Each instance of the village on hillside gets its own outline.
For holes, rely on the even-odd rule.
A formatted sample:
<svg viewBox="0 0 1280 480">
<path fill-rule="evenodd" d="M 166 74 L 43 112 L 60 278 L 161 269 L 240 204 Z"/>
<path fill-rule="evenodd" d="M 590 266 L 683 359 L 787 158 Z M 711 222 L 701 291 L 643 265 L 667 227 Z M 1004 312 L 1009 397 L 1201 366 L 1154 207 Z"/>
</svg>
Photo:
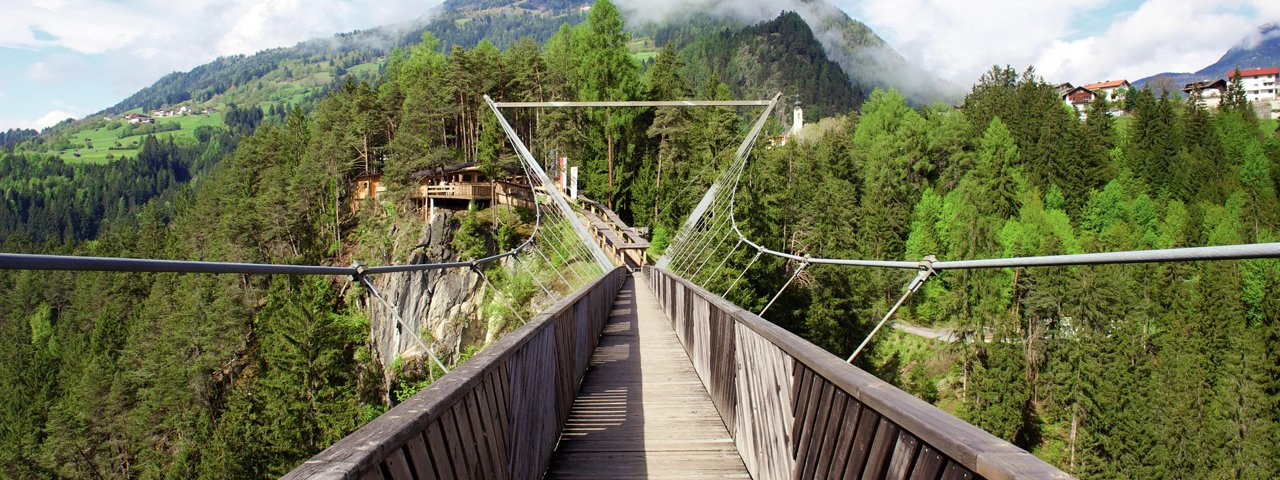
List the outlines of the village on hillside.
<svg viewBox="0 0 1280 480">
<path fill-rule="evenodd" d="M 1248 100 L 1252 103 L 1259 118 L 1266 119 L 1280 119 L 1280 98 L 1277 94 L 1277 80 L 1280 75 L 1280 67 L 1269 67 L 1239 70 L 1240 80 Z M 1104 81 L 1075 87 L 1070 83 L 1058 84 L 1058 91 L 1064 103 L 1074 109 L 1080 117 L 1084 117 L 1090 105 L 1098 98 L 1103 98 L 1113 103 L 1113 113 L 1120 112 L 1120 102 L 1131 88 L 1131 84 L 1125 79 Z M 1226 93 L 1229 81 L 1234 77 L 1236 71 L 1226 72 L 1226 78 L 1208 79 L 1183 85 L 1182 90 L 1183 98 L 1189 100 L 1196 91 L 1206 106 L 1210 108 L 1216 108 L 1219 101 Z"/>
<path fill-rule="evenodd" d="M 175 117 L 193 115 L 206 115 L 219 112 L 216 108 L 208 107 L 210 108 L 197 109 L 182 105 L 167 110 L 163 109 L 154 110 L 150 115 L 132 112 L 121 115 L 115 119 L 127 122 L 131 124 L 150 123 L 155 123 L 155 118 Z M 114 120 L 109 116 L 103 118 L 109 120 Z"/>
</svg>

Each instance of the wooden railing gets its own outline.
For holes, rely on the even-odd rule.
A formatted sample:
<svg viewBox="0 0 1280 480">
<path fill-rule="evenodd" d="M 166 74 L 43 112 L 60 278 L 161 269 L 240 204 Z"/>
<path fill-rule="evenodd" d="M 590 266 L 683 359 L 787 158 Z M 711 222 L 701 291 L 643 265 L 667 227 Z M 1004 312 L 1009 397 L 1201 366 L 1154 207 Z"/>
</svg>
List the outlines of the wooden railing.
<svg viewBox="0 0 1280 480">
<path fill-rule="evenodd" d="M 614 299 L 625 280 L 626 270 L 619 267 L 569 296 L 488 347 L 461 366 L 296 468 L 284 478 L 379 479 L 407 480 L 431 478 L 539 479 L 546 469 Z"/>
<path fill-rule="evenodd" d="M 426 197 L 460 198 L 463 199 L 490 199 L 492 195 L 493 189 L 490 185 L 482 184 L 459 183 L 455 184 L 427 185 L 420 186 L 420 195 Z"/>
<path fill-rule="evenodd" d="M 753 479 L 814 478 L 964 479 L 1063 478 L 1071 477 L 1021 449 L 908 394 L 779 327 L 683 279 L 656 268 L 645 267 L 646 274 L 732 437 Z"/>
<path fill-rule="evenodd" d="M 589 221 L 589 227 L 597 239 L 597 243 L 620 264 L 635 268 L 639 268 L 647 263 L 647 257 L 646 253 L 650 245 L 648 241 L 642 238 L 634 229 L 630 227 L 618 217 L 616 213 L 599 203 L 580 195 L 579 199 L 586 208 L 582 211 Z"/>
</svg>

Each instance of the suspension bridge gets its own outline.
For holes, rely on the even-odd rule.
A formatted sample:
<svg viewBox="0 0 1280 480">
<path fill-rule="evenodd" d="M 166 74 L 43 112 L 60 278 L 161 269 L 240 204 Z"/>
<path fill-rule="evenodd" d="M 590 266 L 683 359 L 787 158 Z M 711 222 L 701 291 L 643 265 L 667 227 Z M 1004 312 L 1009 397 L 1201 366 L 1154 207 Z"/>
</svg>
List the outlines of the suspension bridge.
<svg viewBox="0 0 1280 480">
<path fill-rule="evenodd" d="M 399 312 L 379 294 L 371 277 L 427 270 L 470 269 L 523 324 L 451 371 L 431 347 L 408 331 L 424 354 L 449 374 L 297 467 L 287 478 L 424 480 L 466 478 L 835 478 L 948 479 L 1070 478 L 1038 458 L 851 365 L 854 359 L 908 297 L 933 276 L 960 269 L 1280 258 L 1280 243 L 1004 259 L 891 261 L 808 257 L 772 250 L 747 237 L 734 216 L 734 200 L 753 145 L 780 96 L 760 101 L 582 102 L 501 103 L 485 98 L 517 151 L 536 196 L 534 234 L 511 251 L 471 261 L 383 266 L 283 265 L 0 253 L 0 269 L 319 275 L 352 277 L 404 324 Z M 578 211 L 565 199 L 502 114 L 503 108 L 764 107 L 730 162 L 706 192 L 661 258 L 647 266 L 644 240 L 604 206 L 590 202 Z M 800 272 L 817 265 L 899 269 L 915 273 L 900 298 L 862 344 L 846 358 L 837 357 L 766 320 L 764 316 Z M 747 311 L 724 299 L 764 254 L 789 260 L 791 276 L 760 312 Z M 500 263 L 530 276 L 544 293 L 533 301 L 538 313 L 529 318 L 488 279 L 484 268 Z M 727 291 L 713 292 L 703 287 L 720 271 L 739 271 Z M 739 251 L 755 252 L 744 266 L 730 260 Z"/>
</svg>

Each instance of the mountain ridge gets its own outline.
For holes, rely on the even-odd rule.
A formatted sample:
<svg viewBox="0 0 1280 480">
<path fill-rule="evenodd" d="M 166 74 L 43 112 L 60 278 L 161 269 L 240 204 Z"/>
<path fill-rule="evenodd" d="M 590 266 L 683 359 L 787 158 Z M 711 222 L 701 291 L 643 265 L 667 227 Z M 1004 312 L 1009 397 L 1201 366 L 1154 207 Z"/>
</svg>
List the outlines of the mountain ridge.
<svg viewBox="0 0 1280 480">
<path fill-rule="evenodd" d="M 338 85 L 353 67 L 367 71 L 379 68 L 393 49 L 413 45 L 427 31 L 440 39 L 443 49 L 455 44 L 470 49 L 485 38 L 501 48 L 526 35 L 542 44 L 560 25 L 581 23 L 592 2 L 587 0 L 449 0 L 411 23 L 388 25 L 299 42 L 293 46 L 268 49 L 254 54 L 222 57 L 184 72 L 173 72 L 92 117 L 138 109 L 147 110 L 188 102 L 249 103 L 269 102 L 285 107 L 314 100 Z M 781 3 L 751 1 L 701 0 L 677 19 L 653 18 L 642 13 L 647 2 L 619 0 L 620 11 L 637 20 L 627 22 L 632 34 L 684 28 L 689 19 L 704 14 L 741 29 L 776 18 L 781 10 L 795 11 L 807 23 L 828 57 L 840 66 L 852 84 L 860 88 L 862 97 L 875 88 L 896 88 L 913 103 L 922 105 L 938 101 L 955 102 L 963 92 L 907 61 L 864 24 L 852 18 L 827 0 L 786 0 Z M 272 74 L 289 79 L 301 67 L 313 80 L 300 88 L 290 88 L 287 95 L 259 91 L 257 81 Z"/>
<path fill-rule="evenodd" d="M 1225 79 L 1231 71 L 1237 68 L 1244 69 L 1280 66 L 1280 24 L 1272 22 L 1259 26 L 1256 32 L 1247 36 L 1226 52 L 1214 63 L 1194 72 L 1164 72 L 1149 76 L 1133 82 L 1134 86 L 1139 88 L 1156 83 L 1163 83 L 1167 80 L 1169 86 L 1178 91 L 1186 84 L 1204 80 Z"/>
</svg>

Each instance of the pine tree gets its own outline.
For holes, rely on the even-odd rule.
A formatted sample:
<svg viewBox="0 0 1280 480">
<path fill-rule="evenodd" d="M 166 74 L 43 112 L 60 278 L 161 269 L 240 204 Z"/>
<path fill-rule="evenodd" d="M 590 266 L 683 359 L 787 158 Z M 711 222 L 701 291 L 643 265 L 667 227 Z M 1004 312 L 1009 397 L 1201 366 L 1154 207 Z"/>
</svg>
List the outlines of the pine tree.
<svg viewBox="0 0 1280 480">
<path fill-rule="evenodd" d="M 582 101 L 631 100 L 636 99 L 639 89 L 639 72 L 628 53 L 627 46 L 630 36 L 624 32 L 624 24 L 618 9 L 608 0 L 599 0 L 592 6 L 586 22 L 574 30 L 574 42 L 578 49 L 578 94 Z M 626 150 L 632 124 L 637 114 L 636 109 L 602 108 L 588 110 L 587 116 L 602 132 L 602 145 L 594 145 L 594 150 L 607 162 L 604 177 L 606 189 L 600 197 L 613 209 L 617 201 L 625 198 L 629 182 L 623 181 L 634 173 L 633 160 Z"/>
<path fill-rule="evenodd" d="M 658 139 L 658 150 L 656 156 L 656 171 L 653 177 L 653 193 L 651 197 L 653 214 L 650 226 L 660 226 L 660 214 L 665 201 L 663 187 L 664 163 L 669 170 L 673 163 L 689 155 L 689 149 L 687 131 L 691 128 L 689 110 L 685 108 L 675 107 L 659 107 L 655 112 L 653 122 L 646 131 L 649 137 Z M 681 63 L 672 44 L 667 44 L 659 54 L 654 64 L 648 72 L 649 100 L 676 100 L 687 97 L 688 84 L 680 75 Z M 674 226 L 673 222 L 664 226 Z"/>
</svg>

